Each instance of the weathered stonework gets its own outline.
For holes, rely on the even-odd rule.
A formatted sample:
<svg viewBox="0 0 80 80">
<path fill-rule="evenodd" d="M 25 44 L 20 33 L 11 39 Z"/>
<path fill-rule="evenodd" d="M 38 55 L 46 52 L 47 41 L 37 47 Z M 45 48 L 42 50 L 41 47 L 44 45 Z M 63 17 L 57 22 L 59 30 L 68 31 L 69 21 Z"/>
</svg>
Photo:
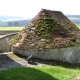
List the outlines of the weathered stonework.
<svg viewBox="0 0 80 80">
<path fill-rule="evenodd" d="M 51 59 L 52 60 L 56 60 L 68 62 L 73 63 L 80 63 L 80 57 L 79 59 L 80 55 L 80 29 L 65 16 L 62 12 L 58 11 L 54 11 L 43 9 L 29 22 L 29 23 L 21 32 L 11 39 L 9 43 L 13 48 L 12 52 L 13 51 L 15 53 L 27 56 L 34 55 L 32 56 L 37 58 L 49 60 Z"/>
<path fill-rule="evenodd" d="M 26 27 L 17 35 L 10 40 L 10 45 L 21 49 L 28 49 L 26 48 L 33 49 L 52 49 L 61 48 L 65 48 L 73 46 L 79 46 L 80 44 L 80 32 L 79 28 L 66 17 L 62 12 L 58 11 L 54 11 L 43 9 L 30 21 L 32 22 L 28 23 Z"/>
<path fill-rule="evenodd" d="M 8 52 L 11 51 L 11 46 L 9 44 L 9 40 L 17 34 L 17 32 L 15 33 L 13 33 L 5 35 L 4 36 L 0 38 L 0 53 L 4 52 Z"/>
<path fill-rule="evenodd" d="M 21 50 L 17 48 L 13 48 L 12 46 L 12 51 L 15 51 L 13 52 L 24 56 L 28 56 L 33 55 L 33 57 L 38 58 L 45 60 L 57 60 L 65 62 L 74 63 L 80 63 L 80 46 L 77 46 L 75 47 L 62 48 L 56 49 L 46 49 L 42 50 L 34 49 L 28 49 L 24 50 L 26 49 L 22 50 Z"/>
</svg>

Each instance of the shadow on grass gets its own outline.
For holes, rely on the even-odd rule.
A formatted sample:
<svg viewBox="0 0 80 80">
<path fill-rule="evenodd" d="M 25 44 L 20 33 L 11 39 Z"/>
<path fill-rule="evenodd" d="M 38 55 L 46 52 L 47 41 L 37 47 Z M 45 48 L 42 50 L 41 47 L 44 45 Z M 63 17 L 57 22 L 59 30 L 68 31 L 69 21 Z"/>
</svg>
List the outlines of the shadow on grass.
<svg viewBox="0 0 80 80">
<path fill-rule="evenodd" d="M 53 77 L 55 76 L 50 76 L 52 75 L 46 73 L 46 71 L 42 72 L 44 71 L 41 69 L 32 68 L 26 67 L 27 68 L 23 67 L 24 66 L 20 64 L 6 55 L 1 55 L 0 58 L 0 70 L 3 70 L 1 71 L 0 72 L 0 80 L 59 80 L 56 78 Z M 19 68 L 16 68 L 17 67 Z M 6 70 L 7 69 L 9 70 Z"/>
<path fill-rule="evenodd" d="M 60 66 L 71 69 L 80 69 L 80 64 L 78 63 L 72 63 L 60 61 L 53 60 L 54 63 L 55 61 L 55 66 Z"/>
<path fill-rule="evenodd" d="M 61 61 L 53 60 L 45 60 L 37 59 L 33 59 L 31 60 L 28 62 L 30 63 L 30 61 L 33 63 L 32 64 L 36 63 L 34 64 L 38 63 L 47 65 L 56 66 L 61 66 L 67 68 L 76 69 L 80 69 L 80 64 L 72 63 L 65 62 Z"/>
<path fill-rule="evenodd" d="M 66 68 L 75 69 L 80 69 L 80 64 L 78 63 L 71 63 L 59 61 L 57 61 L 56 65 L 61 66 Z"/>
<path fill-rule="evenodd" d="M 4 71 L 0 72 L 0 80 L 59 80 L 50 75 L 40 70 L 34 69 L 36 68 L 32 68 L 26 67 L 28 68 L 18 68 Z"/>
</svg>

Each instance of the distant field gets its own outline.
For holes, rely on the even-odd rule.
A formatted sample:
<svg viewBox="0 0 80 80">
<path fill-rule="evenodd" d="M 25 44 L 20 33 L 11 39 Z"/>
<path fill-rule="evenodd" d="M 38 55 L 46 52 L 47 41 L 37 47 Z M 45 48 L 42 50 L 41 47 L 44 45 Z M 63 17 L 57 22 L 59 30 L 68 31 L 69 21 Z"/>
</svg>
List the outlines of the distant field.
<svg viewBox="0 0 80 80">
<path fill-rule="evenodd" d="M 24 27 L 0 27 L 0 31 L 10 31 L 8 30 L 13 31 L 22 30 Z"/>
<path fill-rule="evenodd" d="M 19 27 L 15 26 L 17 27 L 0 27 L 0 31 L 18 31 L 19 29 L 19 31 L 23 29 L 25 27 Z M 80 24 L 76 24 L 76 25 L 80 30 Z"/>
<path fill-rule="evenodd" d="M 80 26 L 77 27 L 80 29 Z"/>
<path fill-rule="evenodd" d="M 80 30 L 80 24 L 76 24 L 76 25 Z"/>
</svg>

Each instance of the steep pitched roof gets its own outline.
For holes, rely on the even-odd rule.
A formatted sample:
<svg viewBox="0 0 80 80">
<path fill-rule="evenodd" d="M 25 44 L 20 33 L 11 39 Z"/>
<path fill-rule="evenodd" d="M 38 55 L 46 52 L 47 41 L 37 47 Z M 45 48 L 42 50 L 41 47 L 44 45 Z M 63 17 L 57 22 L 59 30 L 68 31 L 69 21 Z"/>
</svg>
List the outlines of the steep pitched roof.
<svg viewBox="0 0 80 80">
<path fill-rule="evenodd" d="M 31 48 L 36 49 L 44 49 L 47 48 L 45 49 L 49 48 L 47 49 L 52 48 L 50 49 L 55 48 L 68 47 L 73 46 L 80 45 L 80 31 L 76 26 L 76 25 L 69 20 L 62 12 L 58 11 L 54 11 L 43 9 L 32 19 L 32 21 L 21 31 L 23 32 L 21 32 L 13 38 L 11 39 L 10 43 L 12 46 L 17 47 L 23 49 Z"/>
</svg>

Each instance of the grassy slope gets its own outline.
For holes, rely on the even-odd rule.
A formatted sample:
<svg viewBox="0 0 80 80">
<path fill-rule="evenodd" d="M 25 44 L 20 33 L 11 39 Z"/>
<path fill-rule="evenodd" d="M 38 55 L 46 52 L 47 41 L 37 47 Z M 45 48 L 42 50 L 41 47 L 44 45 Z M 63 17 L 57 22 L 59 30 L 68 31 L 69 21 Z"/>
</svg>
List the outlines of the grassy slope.
<svg viewBox="0 0 80 80">
<path fill-rule="evenodd" d="M 73 68 L 69 67 L 69 64 L 68 66 L 67 64 L 68 67 L 56 66 L 48 66 L 40 67 L 36 67 L 28 68 L 30 67 L 24 68 L 25 67 L 21 68 L 18 68 L 9 70 L 1 71 L 0 74 L 0 80 L 76 80 L 74 79 L 78 76 L 80 79 L 80 69 L 79 68 L 75 68 L 71 67 Z"/>
</svg>

